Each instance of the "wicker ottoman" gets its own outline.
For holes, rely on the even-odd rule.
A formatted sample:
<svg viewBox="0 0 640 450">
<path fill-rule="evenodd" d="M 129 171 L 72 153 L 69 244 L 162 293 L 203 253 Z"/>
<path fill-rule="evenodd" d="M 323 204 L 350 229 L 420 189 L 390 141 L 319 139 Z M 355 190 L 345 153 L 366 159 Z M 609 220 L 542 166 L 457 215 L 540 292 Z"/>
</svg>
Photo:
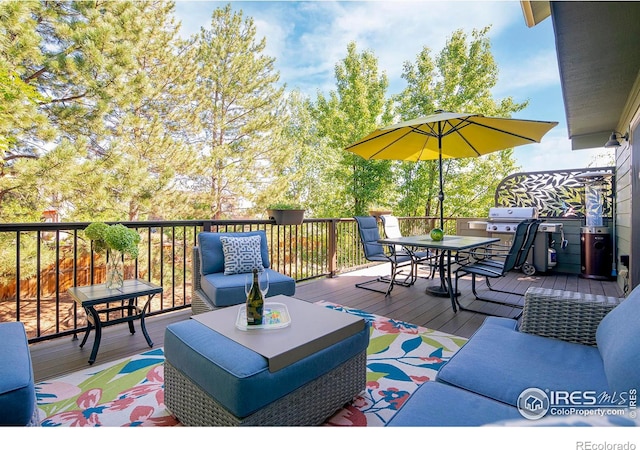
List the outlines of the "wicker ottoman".
<svg viewBox="0 0 640 450">
<path fill-rule="evenodd" d="M 258 425 L 279 426 L 308 426 L 319 425 L 363 390 L 366 382 L 366 350 L 369 339 L 368 327 L 336 344 L 319 351 L 275 372 L 270 372 L 265 358 L 195 320 L 189 320 L 168 325 L 165 334 L 165 404 L 184 426 L 254 426 Z"/>
<path fill-rule="evenodd" d="M 580 344 L 596 346 L 596 330 L 603 317 L 622 302 L 624 298 L 614 297 L 535 287 L 530 287 L 526 292 L 522 318 L 519 328 L 522 332 L 559 339 Z"/>
</svg>

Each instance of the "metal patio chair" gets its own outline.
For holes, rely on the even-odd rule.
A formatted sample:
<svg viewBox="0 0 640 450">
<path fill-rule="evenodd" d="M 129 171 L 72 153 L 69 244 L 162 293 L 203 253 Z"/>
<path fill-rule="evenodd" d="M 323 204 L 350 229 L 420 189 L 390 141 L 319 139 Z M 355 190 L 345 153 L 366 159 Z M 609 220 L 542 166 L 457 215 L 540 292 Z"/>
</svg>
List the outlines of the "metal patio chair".
<svg viewBox="0 0 640 450">
<path fill-rule="evenodd" d="M 438 255 L 433 251 L 396 245 L 394 250 L 399 254 L 407 254 L 411 256 L 413 265 L 412 271 L 413 282 L 415 282 L 420 275 L 420 268 L 423 267 L 428 270 L 428 275 L 420 278 L 430 279 L 434 277 L 438 263 Z M 397 217 L 392 215 L 381 215 L 380 218 L 382 222 L 384 233 L 386 238 L 391 239 L 403 237 Z"/>
<path fill-rule="evenodd" d="M 413 285 L 413 259 L 409 254 L 396 252 L 395 246 L 382 245 L 377 241 L 381 239 L 378 226 L 377 219 L 372 216 L 354 216 L 358 226 L 359 234 L 362 245 L 365 258 L 369 261 L 374 262 L 388 262 L 391 266 L 391 274 L 388 276 L 378 277 L 375 279 L 356 284 L 356 287 L 390 295 L 394 285 L 409 286 Z M 387 283 L 386 291 L 370 287 L 368 286 L 374 283 Z M 403 276 L 404 268 L 409 266 L 409 275 Z M 397 279 L 399 275 L 404 278 Z"/>
<path fill-rule="evenodd" d="M 458 282 L 460 277 L 470 273 L 472 280 L 472 292 L 477 300 L 517 308 L 522 308 L 522 306 L 514 303 L 501 301 L 479 296 L 476 290 L 476 276 L 484 276 L 486 284 L 490 291 L 523 296 L 523 293 L 501 290 L 492 287 L 489 280 L 502 277 L 511 270 L 520 268 L 526 261 L 527 257 L 535 238 L 541 220 L 535 219 L 528 219 L 519 223 L 514 234 L 510 248 L 506 251 L 487 249 L 484 253 L 476 251 L 467 257 L 465 263 L 463 258 L 459 260 L 460 267 L 455 270 L 455 292 L 458 292 Z M 461 310 L 485 314 L 486 312 L 468 309 L 460 306 Z"/>
</svg>

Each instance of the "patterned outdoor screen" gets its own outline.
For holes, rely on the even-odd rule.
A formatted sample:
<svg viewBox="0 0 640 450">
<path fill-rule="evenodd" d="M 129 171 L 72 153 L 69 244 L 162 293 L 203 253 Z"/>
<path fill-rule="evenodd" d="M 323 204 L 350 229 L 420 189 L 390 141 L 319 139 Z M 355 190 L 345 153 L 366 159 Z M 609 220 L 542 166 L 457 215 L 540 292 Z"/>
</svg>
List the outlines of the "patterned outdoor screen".
<svg viewBox="0 0 640 450">
<path fill-rule="evenodd" d="M 612 218 L 615 180 L 615 167 L 601 167 L 553 171 L 517 173 L 504 179 L 497 187 L 495 197 L 495 206 L 500 207 L 537 207 L 539 216 L 549 218 L 553 217 L 582 218 L 586 216 L 586 205 L 594 212 L 606 218 Z M 601 172 L 611 175 L 593 178 L 580 178 L 581 174 Z M 595 207 L 599 211 L 593 211 Z"/>
</svg>

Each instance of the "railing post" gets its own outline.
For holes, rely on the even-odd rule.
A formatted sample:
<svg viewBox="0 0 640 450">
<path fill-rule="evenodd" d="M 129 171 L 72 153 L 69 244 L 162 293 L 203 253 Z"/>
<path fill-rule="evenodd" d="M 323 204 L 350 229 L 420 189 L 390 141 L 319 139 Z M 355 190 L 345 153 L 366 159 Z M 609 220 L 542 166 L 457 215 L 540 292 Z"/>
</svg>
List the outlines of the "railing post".
<svg viewBox="0 0 640 450">
<path fill-rule="evenodd" d="M 329 276 L 331 278 L 335 277 L 337 270 L 337 227 L 338 219 L 333 219 L 329 221 L 328 237 L 327 260 Z"/>
</svg>

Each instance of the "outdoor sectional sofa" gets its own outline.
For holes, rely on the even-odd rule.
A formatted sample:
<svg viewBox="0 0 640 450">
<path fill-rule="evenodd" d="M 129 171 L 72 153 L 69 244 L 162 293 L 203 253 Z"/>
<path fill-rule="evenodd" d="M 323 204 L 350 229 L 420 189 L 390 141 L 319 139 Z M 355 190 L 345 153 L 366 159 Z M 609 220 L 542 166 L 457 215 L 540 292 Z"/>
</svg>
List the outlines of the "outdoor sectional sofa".
<svg viewBox="0 0 640 450">
<path fill-rule="evenodd" d="M 585 412 L 589 409 L 605 407 L 625 409 L 625 417 L 609 417 L 613 425 L 636 425 L 634 406 L 636 393 L 640 385 L 640 287 L 636 287 L 625 299 L 530 287 L 526 293 L 524 309 L 520 324 L 512 319 L 489 317 L 464 346 L 440 369 L 435 380 L 422 384 L 390 421 L 387 426 L 474 426 L 516 423 L 543 424 L 565 413 L 576 412 L 579 425 L 593 422 Z"/>
<path fill-rule="evenodd" d="M 1 322 L 0 327 L 0 378 L 0 426 L 38 426 L 39 424 L 34 377 L 28 341 L 24 326 L 21 322 Z"/>
</svg>

